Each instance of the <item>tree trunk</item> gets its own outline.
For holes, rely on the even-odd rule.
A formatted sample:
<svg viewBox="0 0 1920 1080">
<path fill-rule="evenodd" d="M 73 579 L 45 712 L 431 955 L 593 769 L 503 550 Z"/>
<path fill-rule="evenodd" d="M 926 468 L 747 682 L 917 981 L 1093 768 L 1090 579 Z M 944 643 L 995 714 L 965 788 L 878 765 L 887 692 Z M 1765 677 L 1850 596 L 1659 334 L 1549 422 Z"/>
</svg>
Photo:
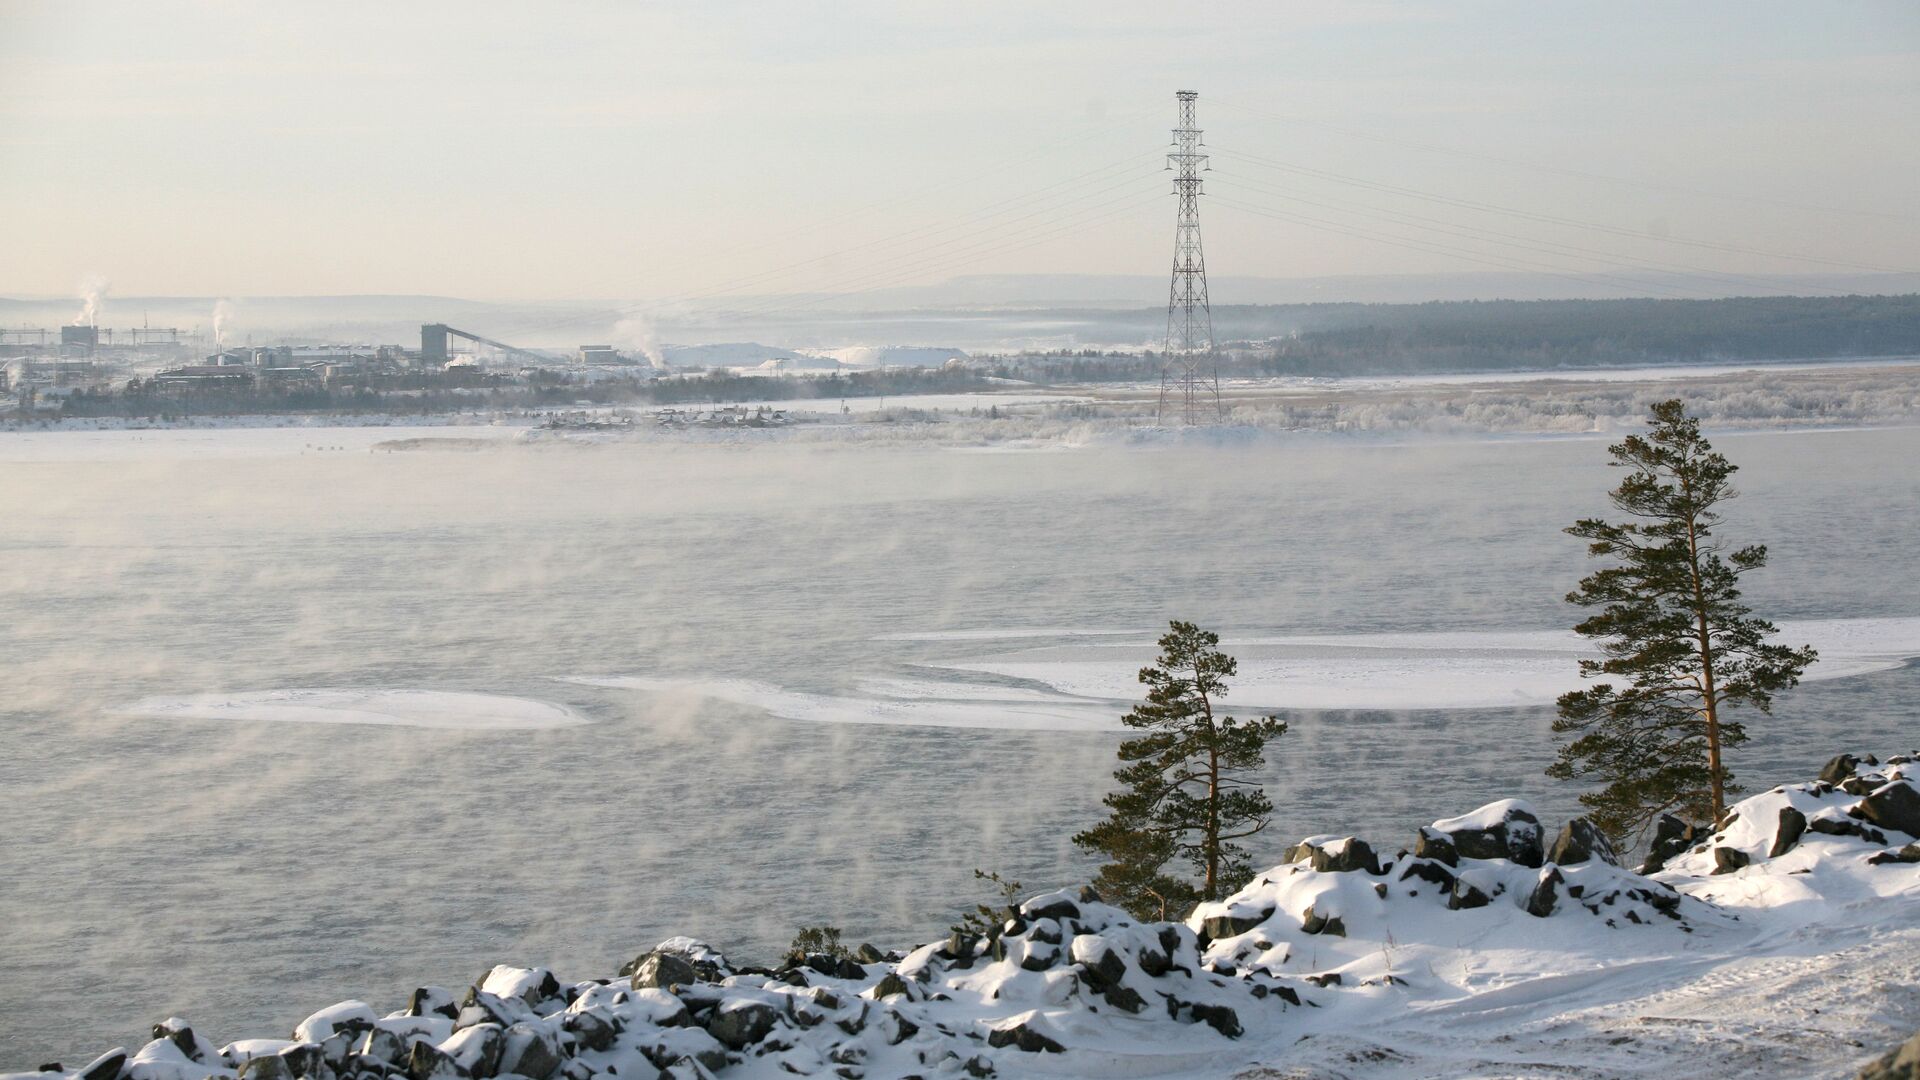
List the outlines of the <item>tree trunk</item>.
<svg viewBox="0 0 1920 1080">
<path fill-rule="evenodd" d="M 1717 696 L 1711 635 L 1707 620 L 1707 608 L 1699 565 L 1698 540 L 1693 516 L 1689 515 L 1687 524 L 1691 579 L 1696 630 L 1702 674 L 1703 708 L 1708 747 L 1712 820 L 1716 823 L 1724 817 L 1725 807 L 1719 727 L 1717 713 Z"/>
</svg>

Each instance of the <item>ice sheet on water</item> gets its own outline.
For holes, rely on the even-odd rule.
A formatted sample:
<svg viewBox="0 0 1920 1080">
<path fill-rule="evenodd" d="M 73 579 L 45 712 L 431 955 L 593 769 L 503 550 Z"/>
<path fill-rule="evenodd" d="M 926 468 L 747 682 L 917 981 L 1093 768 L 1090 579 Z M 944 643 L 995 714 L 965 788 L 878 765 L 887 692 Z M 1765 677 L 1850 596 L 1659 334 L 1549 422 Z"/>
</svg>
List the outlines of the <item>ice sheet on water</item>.
<svg viewBox="0 0 1920 1080">
<path fill-rule="evenodd" d="M 220 694 L 202 694 L 150 697 L 121 710 L 126 714 L 161 719 L 188 719 L 370 725 L 486 731 L 557 729 L 587 723 L 586 718 L 561 705 L 531 699 L 484 693 L 397 689 L 306 688 Z"/>
<path fill-rule="evenodd" d="M 997 688 L 974 684 L 888 680 L 861 684 L 861 692 L 886 696 L 837 695 L 789 689 L 753 680 L 689 680 L 632 676 L 570 677 L 564 681 L 613 689 L 696 696 L 750 706 L 785 719 L 823 723 L 1056 731 L 1098 731 L 1118 728 L 1118 711 L 1109 703 L 1080 701 L 1067 696 L 1017 688 Z"/>
<path fill-rule="evenodd" d="M 1580 685 L 1576 660 L 1596 654 L 1581 637 L 1563 629 L 1343 635 L 1255 636 L 1223 639 L 1222 647 L 1240 661 L 1231 703 L 1240 708 L 1364 709 L 1454 709 L 1545 705 Z M 1034 648 L 936 665 L 954 671 L 991 674 L 1037 682 L 1067 695 L 1126 701 L 1138 696 L 1137 670 L 1156 655 L 1150 633 L 1129 641 L 1082 642 Z M 1781 642 L 1814 644 L 1821 660 L 1806 672 L 1807 681 L 1840 678 L 1888 669 L 1920 654 L 1920 616 L 1864 619 L 1780 620 Z"/>
</svg>

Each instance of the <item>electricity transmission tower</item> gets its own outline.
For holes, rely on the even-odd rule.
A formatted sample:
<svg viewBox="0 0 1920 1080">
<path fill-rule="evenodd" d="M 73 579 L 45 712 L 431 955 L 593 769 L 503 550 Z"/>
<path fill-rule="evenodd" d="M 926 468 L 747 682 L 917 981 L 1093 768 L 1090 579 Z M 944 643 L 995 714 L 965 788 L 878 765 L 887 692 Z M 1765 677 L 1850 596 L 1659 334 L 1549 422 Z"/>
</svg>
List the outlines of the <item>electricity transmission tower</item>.
<svg viewBox="0 0 1920 1080">
<path fill-rule="evenodd" d="M 1178 200 L 1176 239 L 1168 312 L 1168 329 L 1156 423 L 1165 423 L 1176 408 L 1185 425 L 1198 425 L 1221 419 L 1222 413 L 1197 201 L 1202 191 L 1201 172 L 1208 168 L 1196 119 L 1196 91 L 1177 91 L 1179 124 L 1173 131 L 1174 149 L 1168 156 L 1168 168 L 1175 172 L 1174 187 Z"/>
</svg>

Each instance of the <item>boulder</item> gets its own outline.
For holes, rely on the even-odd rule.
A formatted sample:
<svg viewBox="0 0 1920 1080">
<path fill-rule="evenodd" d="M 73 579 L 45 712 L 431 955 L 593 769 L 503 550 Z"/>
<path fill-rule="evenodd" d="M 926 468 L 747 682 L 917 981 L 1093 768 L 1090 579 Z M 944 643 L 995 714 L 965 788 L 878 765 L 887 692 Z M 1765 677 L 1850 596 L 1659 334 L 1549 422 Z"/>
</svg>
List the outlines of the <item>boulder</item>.
<svg viewBox="0 0 1920 1080">
<path fill-rule="evenodd" d="M 1456 881 L 1455 875 L 1440 862 L 1422 858 L 1417 858 L 1409 862 L 1398 879 L 1403 882 L 1415 877 L 1437 886 L 1443 890 L 1450 890 Z"/>
<path fill-rule="evenodd" d="M 1807 819 L 1803 813 L 1791 806 L 1783 806 L 1779 812 L 1776 833 L 1767 858 L 1777 858 L 1790 850 L 1797 844 L 1807 828 Z"/>
<path fill-rule="evenodd" d="M 1887 841 L 1885 834 L 1878 830 L 1846 818 L 1816 817 L 1808 821 L 1808 831 L 1827 835 L 1856 837 L 1875 844 L 1885 845 Z"/>
<path fill-rule="evenodd" d="M 499 1063 L 499 1073 L 516 1075 L 536 1080 L 549 1080 L 565 1062 L 562 1048 L 556 1035 L 549 1028 L 525 1024 L 517 1024 L 505 1032 Z"/>
<path fill-rule="evenodd" d="M 1856 808 L 1856 816 L 1884 829 L 1920 837 L 1920 791 L 1909 781 L 1897 781 L 1885 785 L 1867 795 Z"/>
<path fill-rule="evenodd" d="M 1342 937 L 1347 936 L 1342 918 L 1338 915 L 1328 916 L 1318 913 L 1312 905 L 1303 913 L 1302 932 L 1313 935 L 1324 934 Z"/>
<path fill-rule="evenodd" d="M 242 1062 L 236 1074 L 242 1080 L 295 1080 L 295 1074 L 286 1059 L 280 1055 L 263 1055 Z"/>
<path fill-rule="evenodd" d="M 1024 902 L 1019 909 L 1019 914 L 1028 920 L 1041 919 L 1078 919 L 1080 912 L 1079 907 L 1064 889 L 1056 892 L 1034 897 Z"/>
<path fill-rule="evenodd" d="M 1612 865 L 1619 865 L 1618 855 L 1608 837 L 1586 817 L 1577 817 L 1567 822 L 1557 836 L 1547 856 L 1548 860 L 1557 865 L 1575 865 L 1596 859 Z"/>
<path fill-rule="evenodd" d="M 481 1078 L 496 1076 L 504 1045 L 504 1028 L 491 1024 L 482 1024 L 460 1029 L 437 1045 L 438 1049 L 456 1064 L 465 1076 Z"/>
<path fill-rule="evenodd" d="M 1202 924 L 1202 930 L 1211 940 L 1219 940 L 1244 934 L 1259 926 L 1274 914 L 1275 909 L 1270 907 L 1258 909 L 1231 909 L 1226 913 L 1207 917 Z"/>
<path fill-rule="evenodd" d="M 1557 889 L 1564 879 L 1556 866 L 1545 870 L 1529 896 L 1524 908 L 1528 914 L 1543 918 L 1551 915 L 1556 907 L 1558 895 Z"/>
<path fill-rule="evenodd" d="M 1508 859 L 1526 867 L 1539 868 L 1544 860 L 1542 830 L 1537 816 L 1522 801 L 1509 799 L 1489 804 L 1461 817 L 1435 822 L 1431 828 L 1447 836 L 1459 857 L 1479 859 Z"/>
<path fill-rule="evenodd" d="M 1012 1046 L 1022 1051 L 1032 1053 L 1062 1053 L 1066 1049 L 1063 1045 L 1023 1021 L 1004 1027 L 992 1029 L 988 1035 L 988 1045 L 995 1048 Z"/>
<path fill-rule="evenodd" d="M 458 1016 L 457 998 L 448 990 L 434 985 L 416 988 L 411 995 L 405 1015 L 413 1016 L 439 1015 L 452 1019 Z"/>
<path fill-rule="evenodd" d="M 612 1016 L 600 1008 L 596 1007 L 565 1014 L 562 1020 L 562 1028 L 572 1035 L 576 1048 L 591 1051 L 606 1051 L 613 1047 L 618 1031 Z"/>
<path fill-rule="evenodd" d="M 363 1002 L 350 1000 L 341 1002 L 310 1015 L 295 1028 L 293 1038 L 299 1041 L 319 1043 L 339 1032 L 346 1031 L 357 1035 L 374 1026 L 377 1017 L 371 1007 Z"/>
<path fill-rule="evenodd" d="M 1715 846 L 1712 851 L 1715 867 L 1711 874 L 1717 875 L 1736 872 L 1750 864 L 1751 858 L 1746 852 L 1739 849 L 1725 846 Z"/>
<path fill-rule="evenodd" d="M 1838 786 L 1845 779 L 1852 776 L 1860 763 L 1860 759 L 1851 754 L 1842 753 L 1829 760 L 1818 775 L 1818 780 Z"/>
<path fill-rule="evenodd" d="M 398 1067 L 404 1067 L 407 1061 L 410 1041 L 397 1032 L 386 1028 L 377 1027 L 368 1031 L 355 1048 L 355 1052 L 362 1058 Z"/>
<path fill-rule="evenodd" d="M 1207 1024 L 1223 1035 L 1229 1038 L 1237 1038 L 1242 1034 L 1243 1030 L 1236 1013 L 1230 1006 L 1195 1003 L 1189 1007 L 1194 1020 Z"/>
<path fill-rule="evenodd" d="M 1096 989 L 1102 989 L 1120 983 L 1126 975 L 1127 966 L 1123 957 L 1105 939 L 1095 935 L 1079 935 L 1073 941 L 1070 954 L 1074 962 L 1081 966 L 1083 980 Z"/>
<path fill-rule="evenodd" d="M 1646 859 L 1637 872 L 1644 875 L 1658 872 L 1668 861 L 1689 849 L 1698 841 L 1700 833 L 1697 827 L 1672 815 L 1663 814 L 1657 822 Z"/>
<path fill-rule="evenodd" d="M 862 943 L 854 952 L 853 956 L 854 960 L 862 964 L 878 964 L 886 962 L 887 956 L 870 943 Z"/>
<path fill-rule="evenodd" d="M 699 980 L 693 965 L 680 956 L 656 950 L 640 957 L 634 962 L 630 982 L 631 989 L 654 988 L 668 989 L 676 985 L 693 985 Z"/>
<path fill-rule="evenodd" d="M 1891 863 L 1907 864 L 1912 863 L 1920 863 L 1920 843 L 1913 843 L 1899 849 L 1892 849 L 1874 854 L 1867 859 L 1868 865 L 1881 865 Z"/>
<path fill-rule="evenodd" d="M 1380 872 L 1379 861 L 1373 849 L 1364 841 L 1351 837 L 1311 847 L 1309 856 L 1311 868 L 1319 872 L 1364 872 L 1375 875 Z"/>
<path fill-rule="evenodd" d="M 1484 907 L 1490 902 L 1489 897 L 1478 888 L 1463 880 L 1456 880 L 1449 895 L 1448 906 L 1450 910 L 1459 910 Z"/>
<path fill-rule="evenodd" d="M 1451 867 L 1458 867 L 1458 853 L 1450 837 L 1431 827 L 1422 827 L 1417 837 L 1413 853 L 1417 858 L 1433 860 Z"/>
<path fill-rule="evenodd" d="M 452 1056 L 430 1043 L 420 1041 L 413 1044 L 406 1067 L 406 1073 L 413 1080 L 456 1080 L 467 1074 Z M 278 1080 L 272 1076 L 264 1080 Z"/>
<path fill-rule="evenodd" d="M 721 1003 L 713 1011 L 707 1022 L 707 1030 L 715 1038 L 732 1049 L 739 1050 L 759 1042 L 772 1032 L 780 1016 L 780 1011 L 772 1005 L 749 999 L 732 999 Z"/>
</svg>

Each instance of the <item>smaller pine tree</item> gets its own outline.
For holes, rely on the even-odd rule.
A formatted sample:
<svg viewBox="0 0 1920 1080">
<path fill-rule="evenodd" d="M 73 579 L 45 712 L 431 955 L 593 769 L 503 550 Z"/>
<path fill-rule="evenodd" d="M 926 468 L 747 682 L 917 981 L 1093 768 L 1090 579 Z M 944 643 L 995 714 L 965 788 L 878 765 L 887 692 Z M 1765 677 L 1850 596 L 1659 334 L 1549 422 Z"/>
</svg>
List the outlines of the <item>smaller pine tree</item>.
<svg viewBox="0 0 1920 1080">
<path fill-rule="evenodd" d="M 1265 744 L 1284 733 L 1287 725 L 1271 716 L 1245 723 L 1215 712 L 1215 704 L 1227 694 L 1226 680 L 1237 673 L 1237 661 L 1218 650 L 1219 635 L 1176 620 L 1158 643 L 1162 651 L 1154 665 L 1140 670 L 1139 681 L 1148 687 L 1147 700 L 1123 717 L 1125 724 L 1146 733 L 1120 744 L 1121 767 L 1113 775 L 1123 786 L 1103 800 L 1112 812 L 1106 820 L 1073 838 L 1078 846 L 1108 858 L 1095 883 L 1104 896 L 1142 919 L 1162 919 L 1187 910 L 1194 902 L 1217 900 L 1240 888 L 1252 875 L 1249 855 L 1237 842 L 1264 829 L 1273 806 L 1262 789 L 1244 774 L 1263 765 Z M 1196 882 L 1168 871 L 1168 865 L 1184 857 L 1200 880 Z"/>
</svg>

